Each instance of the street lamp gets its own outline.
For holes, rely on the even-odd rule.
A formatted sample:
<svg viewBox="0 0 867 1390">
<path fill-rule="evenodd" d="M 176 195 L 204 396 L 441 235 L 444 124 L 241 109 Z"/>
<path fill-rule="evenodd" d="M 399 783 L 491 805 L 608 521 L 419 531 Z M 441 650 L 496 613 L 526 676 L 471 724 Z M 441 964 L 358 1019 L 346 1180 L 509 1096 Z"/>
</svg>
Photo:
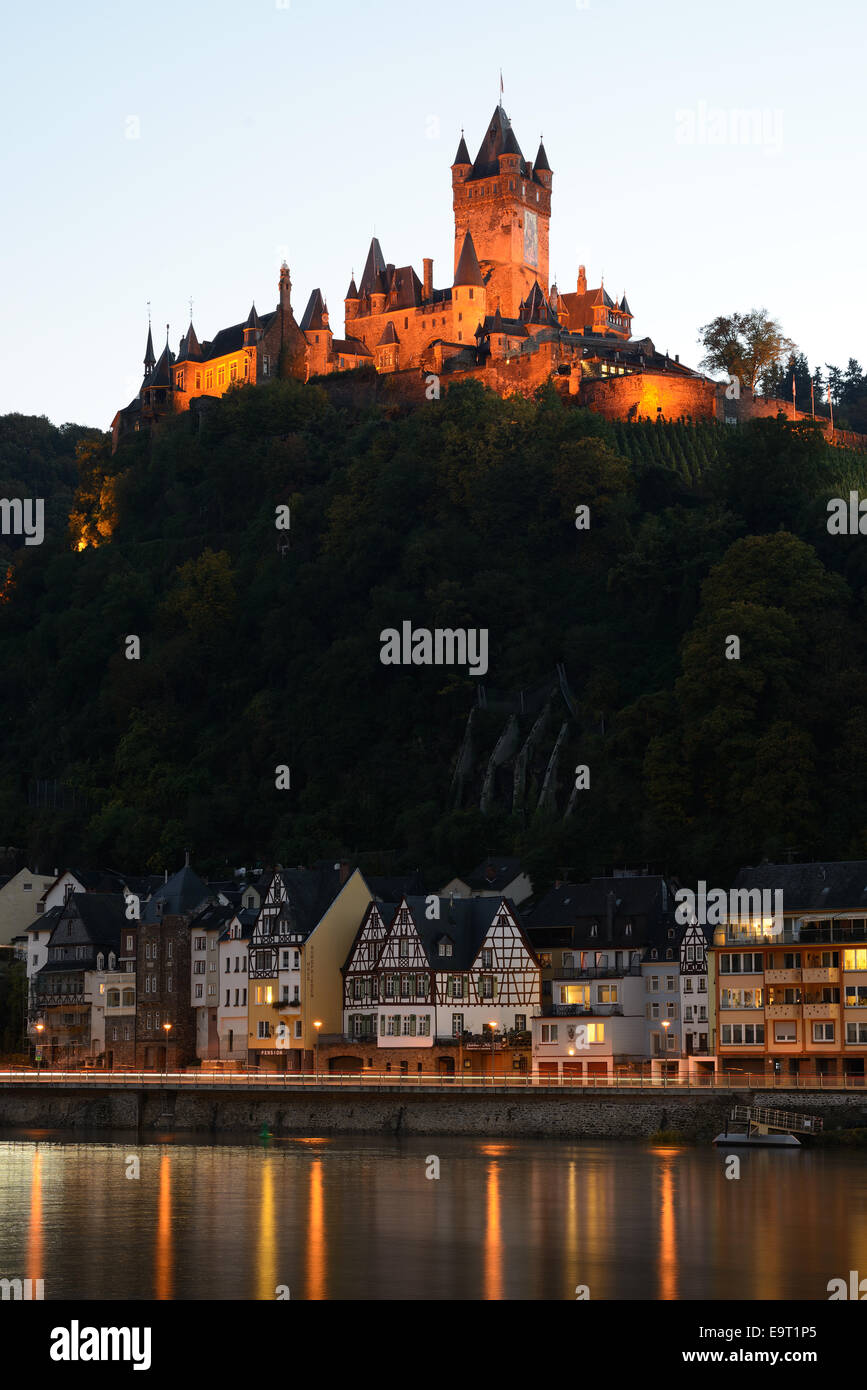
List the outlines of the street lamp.
<svg viewBox="0 0 867 1390">
<path fill-rule="evenodd" d="M 664 1055 L 665 1059 L 663 1067 L 663 1084 L 665 1084 L 667 1077 L 667 1042 L 668 1030 L 670 1027 L 670 1020 L 666 1019 L 661 1021 L 661 1025 L 664 1031 L 663 1035 L 664 1039 Z"/>
<path fill-rule="evenodd" d="M 316 1020 L 312 1023 L 316 1031 L 315 1038 L 315 1054 L 314 1075 L 318 1078 L 319 1067 L 318 1063 L 319 1049 L 319 1042 L 320 1030 L 322 1026 L 322 1021 Z"/>
<path fill-rule="evenodd" d="M 167 1077 L 168 1048 L 169 1038 L 169 1034 L 172 1028 L 172 1024 L 169 1021 L 161 1025 L 166 1035 L 166 1040 L 164 1058 L 164 1076 Z"/>
<path fill-rule="evenodd" d="M 41 1070 L 42 1053 L 41 1048 L 42 1034 L 45 1027 L 44 1022 L 40 1021 L 35 1024 L 35 1030 L 38 1036 L 36 1052 L 37 1070 L 38 1076 Z"/>
<path fill-rule="evenodd" d="M 494 1054 L 495 1034 L 499 1024 L 495 1021 L 491 1021 L 487 1024 L 491 1031 L 491 1051 L 492 1073 L 492 1087 L 494 1084 L 495 1059 Z"/>
</svg>

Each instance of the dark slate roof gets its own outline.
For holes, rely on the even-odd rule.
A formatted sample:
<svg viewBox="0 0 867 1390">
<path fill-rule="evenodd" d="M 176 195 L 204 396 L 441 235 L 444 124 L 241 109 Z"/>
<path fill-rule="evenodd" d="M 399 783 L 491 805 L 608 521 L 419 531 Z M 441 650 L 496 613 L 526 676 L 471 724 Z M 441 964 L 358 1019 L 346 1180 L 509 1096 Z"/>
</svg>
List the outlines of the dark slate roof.
<svg viewBox="0 0 867 1390">
<path fill-rule="evenodd" d="M 236 915 L 236 907 L 231 904 L 226 905 L 214 902 L 207 904 L 193 915 L 190 926 L 203 930 L 214 929 L 220 929 Z"/>
<path fill-rule="evenodd" d="M 306 935 L 314 929 L 342 889 L 339 870 L 324 865 L 313 869 L 279 870 L 290 902 L 281 909 L 280 919 L 283 930 Z"/>
<path fill-rule="evenodd" d="M 492 177 L 499 174 L 498 156 L 507 153 L 517 153 L 520 158 L 519 168 L 522 175 L 529 178 L 529 172 L 507 116 L 502 106 L 497 105 L 467 180 L 470 181 Z"/>
<path fill-rule="evenodd" d="M 244 327 L 259 329 L 261 325 L 255 306 L 255 301 L 253 303 Z"/>
<path fill-rule="evenodd" d="M 464 286 L 477 286 L 482 287 L 484 284 L 471 233 L 467 230 L 464 240 L 453 283 L 455 287 Z"/>
<path fill-rule="evenodd" d="M 146 368 L 155 365 L 155 359 L 151 327 L 149 324 L 144 363 Z"/>
<path fill-rule="evenodd" d="M 52 929 L 57 922 L 63 910 L 63 905 L 56 905 L 56 906 L 41 914 L 25 928 L 26 932 L 45 930 L 46 928 Z"/>
<path fill-rule="evenodd" d="M 430 967 L 437 970 L 464 971 L 471 967 L 503 900 L 499 897 L 481 898 L 439 898 L 440 920 L 430 920 L 427 915 L 428 896 L 406 896 L 405 900 L 412 917 Z M 380 902 L 376 905 L 386 925 L 390 929 L 400 907 L 400 902 Z M 446 960 L 439 955 L 439 941 L 444 937 L 453 943 L 453 955 Z M 520 928 L 524 924 L 514 903 L 507 899 L 507 906 Z M 527 939 L 528 949 L 533 950 L 531 942 Z M 349 954 L 350 959 L 355 946 L 354 942 Z"/>
<path fill-rule="evenodd" d="M 661 875 L 598 878 L 582 884 L 566 883 L 552 889 L 543 897 L 527 920 L 527 929 L 533 940 L 542 940 L 537 934 L 567 928 L 572 928 L 572 945 L 599 947 L 612 944 L 622 947 L 638 947 L 648 941 L 659 923 L 673 921 L 674 899 Z M 609 942 L 607 935 L 609 894 L 613 894 L 613 935 Z M 632 922 L 632 932 L 628 936 L 625 929 L 628 922 Z M 594 937 L 590 929 L 594 923 L 598 928 Z"/>
<path fill-rule="evenodd" d="M 632 312 L 628 304 L 625 293 L 624 294 L 618 307 L 620 311 L 631 316 Z"/>
<path fill-rule="evenodd" d="M 112 893 L 94 893 L 89 892 L 72 894 L 71 901 L 77 914 L 83 924 L 89 940 L 96 945 L 119 946 L 120 932 L 125 922 L 126 903 L 122 894 Z M 54 944 L 53 936 L 49 945 Z"/>
<path fill-rule="evenodd" d="M 328 328 L 322 317 L 327 311 L 320 289 L 316 288 L 312 291 L 299 326 L 303 331 L 324 329 Z"/>
<path fill-rule="evenodd" d="M 399 343 L 399 339 L 395 330 L 393 322 L 389 320 L 379 340 L 377 346 L 393 344 Z"/>
<path fill-rule="evenodd" d="M 463 133 L 462 131 L 461 137 L 453 163 L 452 167 L 463 165 L 468 166 L 472 163 Z"/>
<path fill-rule="evenodd" d="M 141 921 L 149 923 L 157 922 L 163 916 L 190 913 L 203 906 L 211 895 L 209 888 L 201 878 L 189 867 L 185 866 L 157 888 L 147 903 L 141 909 Z M 164 905 L 161 914 L 158 910 L 159 902 Z"/>
<path fill-rule="evenodd" d="M 344 299 L 350 300 L 354 300 L 359 297 L 354 275 L 353 274 L 349 286 Z"/>
<path fill-rule="evenodd" d="M 367 885 L 376 898 L 384 902 L 393 903 L 399 901 L 406 893 L 417 896 L 424 893 L 424 885 L 420 872 L 416 871 L 408 876 L 374 876 L 364 875 L 364 879 Z"/>
<path fill-rule="evenodd" d="M 148 384 L 154 386 L 171 386 L 171 381 L 170 371 L 175 359 L 167 343 L 163 350 Z"/>
<path fill-rule="evenodd" d="M 378 238 L 373 237 L 371 241 L 359 287 L 359 297 L 372 294 L 376 289 L 377 278 L 386 271 L 386 265 Z"/>
<path fill-rule="evenodd" d="M 502 891 L 523 871 L 520 859 L 512 857 L 502 856 L 488 858 L 475 867 L 463 880 L 470 888 Z"/>
<path fill-rule="evenodd" d="M 524 304 L 521 313 L 521 318 L 523 322 L 550 324 L 557 327 L 559 320 L 548 302 L 537 280 L 534 284 L 527 299 Z"/>
<path fill-rule="evenodd" d="M 345 339 L 332 339 L 332 350 L 337 353 L 371 358 L 371 354 L 362 341 L 354 338 L 349 338 Z"/>
<path fill-rule="evenodd" d="M 423 286 L 412 266 L 404 266 L 393 270 L 389 286 L 389 295 L 388 310 L 394 310 L 416 307 L 422 304 Z"/>
<path fill-rule="evenodd" d="M 525 323 L 520 318 L 502 318 L 498 307 L 496 315 L 486 315 L 482 327 L 483 333 L 499 333 L 525 338 L 529 336 Z"/>
<path fill-rule="evenodd" d="M 799 864 L 766 864 L 741 869 L 732 886 L 737 889 L 782 889 L 785 911 L 848 911 L 867 912 L 867 861 L 841 861 L 839 862 Z"/>
<path fill-rule="evenodd" d="M 233 922 L 237 921 L 241 928 L 240 940 L 247 940 L 251 938 L 257 915 L 257 911 L 253 909 L 245 909 L 239 912 L 234 913 L 226 923 L 219 939 L 221 941 L 228 939 L 228 932 Z"/>
<path fill-rule="evenodd" d="M 186 334 L 181 341 L 179 353 L 176 362 L 193 361 L 201 361 L 203 356 L 201 347 L 198 341 L 192 321 L 191 321 Z"/>
<path fill-rule="evenodd" d="M 551 170 L 543 143 L 540 139 L 540 144 L 533 167 L 535 171 L 541 170 L 551 172 Z"/>
</svg>

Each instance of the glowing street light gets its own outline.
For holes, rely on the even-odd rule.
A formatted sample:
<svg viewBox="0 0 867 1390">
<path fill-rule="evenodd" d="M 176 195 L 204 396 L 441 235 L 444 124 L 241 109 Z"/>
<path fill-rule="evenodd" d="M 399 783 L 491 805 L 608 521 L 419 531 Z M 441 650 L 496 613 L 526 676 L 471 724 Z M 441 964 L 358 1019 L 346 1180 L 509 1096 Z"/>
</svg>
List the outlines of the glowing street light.
<svg viewBox="0 0 867 1390">
<path fill-rule="evenodd" d="M 167 1076 L 168 1046 L 170 1032 L 172 1028 L 172 1024 L 169 1022 L 165 1022 L 162 1026 L 166 1036 L 166 1041 L 164 1057 L 164 1076 Z"/>
<path fill-rule="evenodd" d="M 315 1076 L 318 1077 L 319 1067 L 318 1059 L 319 1055 L 319 1040 L 322 1024 L 322 1020 L 316 1020 L 312 1023 L 316 1031 L 315 1038 L 315 1059 L 314 1068 Z"/>
<path fill-rule="evenodd" d="M 487 1026 L 491 1029 L 491 1051 L 492 1073 L 492 1087 L 494 1083 L 495 1055 L 494 1054 L 495 1034 L 499 1026 L 496 1021 L 490 1021 Z"/>
<path fill-rule="evenodd" d="M 35 1024 L 35 1030 L 38 1036 L 37 1048 L 36 1049 L 37 1070 L 38 1076 L 41 1069 L 42 1052 L 41 1047 L 42 1036 L 45 1026 L 41 1020 Z"/>
</svg>

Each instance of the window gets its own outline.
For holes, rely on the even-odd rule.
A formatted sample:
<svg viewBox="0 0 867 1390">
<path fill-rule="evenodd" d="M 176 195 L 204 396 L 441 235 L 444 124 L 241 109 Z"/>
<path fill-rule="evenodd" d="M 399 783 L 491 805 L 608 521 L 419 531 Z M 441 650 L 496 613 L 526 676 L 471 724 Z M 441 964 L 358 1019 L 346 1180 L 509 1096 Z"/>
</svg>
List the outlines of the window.
<svg viewBox="0 0 867 1390">
<path fill-rule="evenodd" d="M 646 977 L 646 990 L 649 992 L 657 992 L 659 988 L 659 977 L 655 975 L 650 975 Z"/>
<path fill-rule="evenodd" d="M 450 957 L 453 953 L 453 946 L 451 942 L 441 941 L 439 944 L 439 955 L 445 957 Z"/>
<path fill-rule="evenodd" d="M 167 975 L 167 992 L 173 992 L 173 979 L 172 975 Z"/>
<path fill-rule="evenodd" d="M 218 370 L 218 385 L 223 386 L 225 382 L 225 366 L 220 366 Z"/>
<path fill-rule="evenodd" d="M 863 1023 L 846 1023 L 846 1043 L 863 1044 L 867 1043 L 867 1024 Z"/>
<path fill-rule="evenodd" d="M 119 990 L 108 990 L 106 997 L 106 1006 L 109 1008 L 115 1008 L 120 1006 L 120 994 Z"/>
<path fill-rule="evenodd" d="M 296 1039 L 300 1039 L 302 1036 L 302 1024 L 300 1019 L 295 1021 L 295 1031 L 294 1035 Z"/>
<path fill-rule="evenodd" d="M 483 969 L 491 969 L 493 964 L 493 951 L 490 949 L 483 949 L 482 954 L 482 965 Z"/>
<path fill-rule="evenodd" d="M 786 1021 L 784 1022 L 775 1022 L 774 1029 L 774 1039 L 775 1043 L 796 1043 L 796 1025 L 794 1021 Z"/>
<path fill-rule="evenodd" d="M 586 1025 L 587 1029 L 587 1040 L 589 1044 L 598 1044 L 604 1042 L 604 1023 L 590 1023 Z"/>
<path fill-rule="evenodd" d="M 724 1024 L 721 1029 L 723 1044 L 732 1045 L 751 1045 L 764 1042 L 764 1024 Z"/>
<path fill-rule="evenodd" d="M 167 942 L 166 955 L 168 961 L 172 960 L 173 956 L 173 942 L 170 938 Z M 156 958 L 157 951 L 155 945 L 154 950 L 154 958 Z"/>
<path fill-rule="evenodd" d="M 597 989 L 597 1002 L 615 1004 L 618 1002 L 618 986 L 599 986 Z"/>
<path fill-rule="evenodd" d="M 486 1000 L 493 999 L 494 995 L 493 978 L 487 974 L 480 977 L 480 997 Z"/>
<path fill-rule="evenodd" d="M 845 989 L 845 1007 L 867 1007 L 867 987 L 863 986 L 859 986 L 847 985 Z"/>
<path fill-rule="evenodd" d="M 196 371 L 195 376 L 195 388 L 198 392 L 201 388 L 201 372 Z"/>
<path fill-rule="evenodd" d="M 693 993 L 693 982 L 692 978 L 687 977 L 684 981 L 684 993 Z"/>
<path fill-rule="evenodd" d="M 208 370 L 206 374 L 206 386 L 209 390 L 213 385 L 213 370 Z"/>
<path fill-rule="evenodd" d="M 206 963 L 202 960 L 198 960 L 193 963 L 193 973 L 197 975 L 203 975 L 206 971 Z"/>
<path fill-rule="evenodd" d="M 132 934 L 128 934 L 126 938 L 126 945 L 127 953 L 132 953 L 134 949 L 134 938 Z"/>
<path fill-rule="evenodd" d="M 123 990 L 123 1007 L 129 1007 L 134 1006 L 135 1000 L 135 995 L 133 989 L 128 988 Z"/>
<path fill-rule="evenodd" d="M 558 1029 L 559 1025 L 555 1024 L 541 1024 L 541 1043 L 556 1043 L 558 1039 Z"/>
<path fill-rule="evenodd" d="M 398 958 L 401 962 L 409 959 L 409 943 L 408 939 L 404 937 L 399 939 Z"/>
<path fill-rule="evenodd" d="M 203 985 L 199 983 L 195 985 L 195 998 L 200 1000 L 203 996 Z"/>
<path fill-rule="evenodd" d="M 813 1042 L 833 1042 L 835 1034 L 835 1026 L 833 1022 L 813 1023 Z"/>
<path fill-rule="evenodd" d="M 401 995 L 402 997 L 409 996 L 411 992 L 411 976 L 407 975 L 402 975 L 400 981 Z"/>
<path fill-rule="evenodd" d="M 230 365 L 229 374 L 230 381 L 232 382 L 236 381 L 237 377 L 237 363 L 233 361 Z"/>
<path fill-rule="evenodd" d="M 245 987 L 242 992 L 242 1007 L 246 1007 L 247 1003 L 247 991 Z"/>
<path fill-rule="evenodd" d="M 451 976 L 449 983 L 449 993 L 453 999 L 463 999 L 463 977 L 459 976 Z"/>
<path fill-rule="evenodd" d="M 673 991 L 675 988 L 675 976 L 666 976 L 666 982 L 665 987 L 667 991 Z"/>
<path fill-rule="evenodd" d="M 452 1013 L 452 1036 L 456 1037 L 460 1037 L 464 1030 L 464 1017 L 462 1013 Z"/>
<path fill-rule="evenodd" d="M 226 992 L 225 1003 L 225 1007 L 228 1007 L 230 1003 L 230 991 L 227 987 Z"/>
<path fill-rule="evenodd" d="M 520 1014 L 515 1014 L 515 1021 L 514 1026 L 516 1031 L 526 1031 L 527 1023 L 526 1015 Z"/>
<path fill-rule="evenodd" d="M 590 1002 L 590 985 L 567 984 L 560 987 L 560 999 L 561 1003 L 577 1005 L 589 1008 Z"/>
<path fill-rule="evenodd" d="M 844 970 L 867 970 L 867 948 L 857 948 L 844 950 Z"/>
<path fill-rule="evenodd" d="M 427 978 L 423 975 L 416 975 L 416 995 L 424 998 L 427 993 Z"/>
<path fill-rule="evenodd" d="M 266 1039 L 270 1038 L 270 1020 L 260 1020 L 258 1023 L 258 1039 Z"/>
</svg>

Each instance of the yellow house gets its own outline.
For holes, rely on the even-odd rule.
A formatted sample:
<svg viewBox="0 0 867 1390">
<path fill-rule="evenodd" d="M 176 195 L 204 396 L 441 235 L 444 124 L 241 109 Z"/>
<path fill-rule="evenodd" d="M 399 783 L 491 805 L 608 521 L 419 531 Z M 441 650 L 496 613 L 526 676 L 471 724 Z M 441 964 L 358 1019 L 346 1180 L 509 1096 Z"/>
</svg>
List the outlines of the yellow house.
<svg viewBox="0 0 867 1390">
<path fill-rule="evenodd" d="M 313 1070 L 317 1035 L 342 1034 L 343 988 L 341 969 L 366 909 L 373 896 L 361 872 L 342 864 L 312 869 L 276 869 L 259 911 L 249 946 L 248 1063 L 266 1070 Z"/>
</svg>

